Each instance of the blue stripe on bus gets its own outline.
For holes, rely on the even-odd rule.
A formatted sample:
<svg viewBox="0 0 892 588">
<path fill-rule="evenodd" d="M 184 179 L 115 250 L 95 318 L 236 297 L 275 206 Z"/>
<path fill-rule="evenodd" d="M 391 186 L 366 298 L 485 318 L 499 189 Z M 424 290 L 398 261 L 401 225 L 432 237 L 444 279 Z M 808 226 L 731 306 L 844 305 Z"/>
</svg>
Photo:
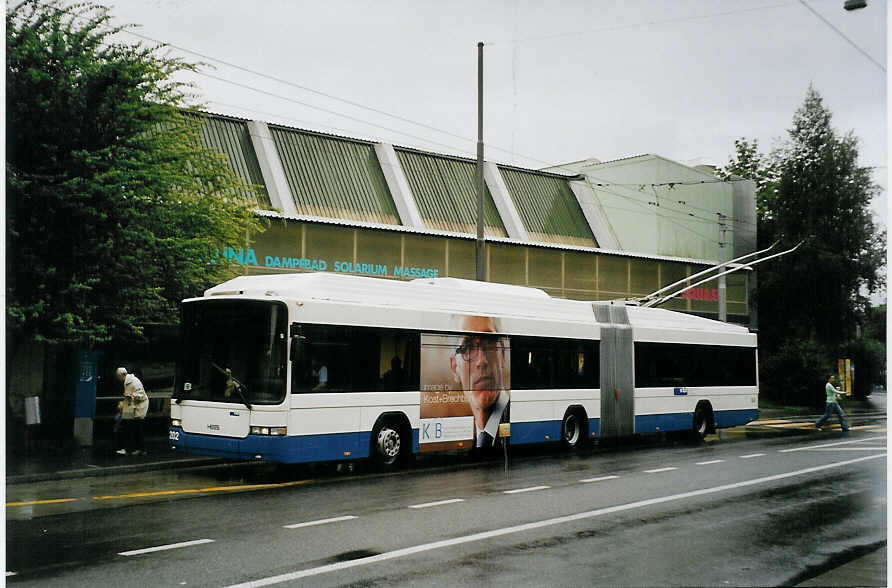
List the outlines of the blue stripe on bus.
<svg viewBox="0 0 892 588">
<path fill-rule="evenodd" d="M 541 421 L 537 422 L 521 422 L 511 423 L 510 435 L 510 445 L 517 445 L 531 443 L 539 443 L 556 440 L 560 440 L 560 433 L 561 421 Z"/>
<path fill-rule="evenodd" d="M 171 444 L 180 452 L 247 460 L 258 459 L 287 463 L 356 459 L 368 457 L 369 451 L 370 432 L 360 432 L 322 435 L 292 436 L 274 436 L 252 435 L 239 439 L 188 433 L 178 428 L 169 428 L 179 438 L 171 440 Z"/>
<path fill-rule="evenodd" d="M 669 414 L 645 415 L 635 416 L 635 434 L 642 434 L 658 432 L 691 430 L 693 426 L 693 413 L 673 413 Z M 756 409 L 744 409 L 738 410 L 715 411 L 714 416 L 717 428 L 726 428 L 735 426 L 744 425 L 758 418 L 760 412 Z"/>
<path fill-rule="evenodd" d="M 318 435 L 292 436 L 275 436 L 249 435 L 242 439 L 188 433 L 178 428 L 169 428 L 179 438 L 170 442 L 180 452 L 247 460 L 260 459 L 285 463 L 294 463 L 345 460 L 367 458 L 369 455 L 371 432 L 361 432 Z M 419 430 L 413 429 L 412 450 L 417 453 L 419 445 Z"/>
<path fill-rule="evenodd" d="M 685 430 L 691 430 L 693 426 L 693 413 L 674 413 L 670 414 L 644 415 L 635 417 L 635 434 L 641 434 L 659 432 Z"/>
<path fill-rule="evenodd" d="M 296 436 L 272 436 L 250 435 L 242 439 L 188 433 L 179 428 L 170 427 L 170 432 L 178 437 L 170 443 L 180 452 L 252 461 L 257 456 L 264 460 L 291 463 L 360 459 L 369 456 L 371 432 L 365 432 Z M 511 443 L 517 445 L 560 440 L 561 420 L 511 423 Z M 658 414 L 635 416 L 635 432 L 641 434 L 661 431 L 690 430 L 693 425 L 693 413 Z M 760 412 L 756 409 L 715 411 L 716 427 L 723 428 L 743 425 L 758 418 Z M 600 419 L 589 419 L 589 437 L 597 438 L 600 434 Z M 412 449 L 416 454 L 419 450 L 419 429 L 412 429 Z"/>
<path fill-rule="evenodd" d="M 559 441 L 561 434 L 561 420 L 554 421 L 530 422 L 517 422 L 511 424 L 511 437 L 510 444 L 515 445 L 534 443 L 540 443 L 552 441 Z M 588 432 L 589 438 L 597 437 L 600 433 L 600 419 L 588 419 Z"/>
<path fill-rule="evenodd" d="M 718 428 L 724 428 L 743 425 L 756 420 L 759 418 L 760 412 L 758 409 L 743 409 L 739 410 L 716 411 L 714 415 Z"/>
</svg>

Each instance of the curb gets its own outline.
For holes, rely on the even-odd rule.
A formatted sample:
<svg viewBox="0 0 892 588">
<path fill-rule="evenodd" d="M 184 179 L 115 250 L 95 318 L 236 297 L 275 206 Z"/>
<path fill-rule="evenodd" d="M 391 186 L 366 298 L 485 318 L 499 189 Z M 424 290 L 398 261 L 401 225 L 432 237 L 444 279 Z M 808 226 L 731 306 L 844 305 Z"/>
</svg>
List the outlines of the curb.
<svg viewBox="0 0 892 588">
<path fill-rule="evenodd" d="M 176 460 L 169 460 L 132 464 L 110 466 L 106 467 L 98 466 L 91 468 L 84 468 L 29 474 L 14 475 L 5 477 L 7 485 L 11 485 L 93 477 L 101 477 L 117 475 L 122 475 L 167 469 L 181 469 L 225 464 L 227 460 L 220 458 L 195 457 Z"/>
</svg>

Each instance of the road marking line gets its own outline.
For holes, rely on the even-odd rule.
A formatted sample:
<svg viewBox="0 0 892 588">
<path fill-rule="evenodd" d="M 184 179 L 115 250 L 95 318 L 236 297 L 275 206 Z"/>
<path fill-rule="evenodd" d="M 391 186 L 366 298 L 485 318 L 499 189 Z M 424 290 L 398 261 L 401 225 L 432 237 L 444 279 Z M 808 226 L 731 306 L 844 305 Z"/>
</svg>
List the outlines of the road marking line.
<svg viewBox="0 0 892 588">
<path fill-rule="evenodd" d="M 542 490 L 551 488 L 548 486 L 542 485 L 544 486 L 539 486 L 524 488 L 505 491 L 502 493 L 507 494 L 515 494 L 536 491 Z"/>
<path fill-rule="evenodd" d="M 5 507 L 16 507 L 37 505 L 52 504 L 66 503 L 76 501 L 76 498 L 67 498 L 63 499 L 55 499 L 37 500 L 29 501 L 7 502 Z"/>
<path fill-rule="evenodd" d="M 813 450 L 817 451 L 885 451 L 887 447 L 866 446 L 868 447 L 837 447 L 817 448 Z"/>
<path fill-rule="evenodd" d="M 817 449 L 818 448 L 839 446 L 840 445 L 845 445 L 857 443 L 863 443 L 869 441 L 874 441 L 884 439 L 884 437 L 869 437 L 869 438 L 847 441 L 818 445 L 814 445 L 783 450 L 779 450 L 780 453 L 784 453 Z"/>
<path fill-rule="evenodd" d="M 196 540 L 171 544 L 148 548 L 128 551 L 118 553 L 118 555 L 125 556 L 131 556 L 154 552 L 170 550 L 202 544 L 212 543 L 215 540 L 207 539 L 202 539 L 200 540 Z"/>
<path fill-rule="evenodd" d="M 821 465 L 800 470 L 667 496 L 643 500 L 540 521 L 513 526 L 414 546 L 363 558 L 335 563 L 259 579 L 229 586 L 228 588 L 258 588 L 299 579 L 395 559 L 443 548 L 470 543 L 532 530 L 589 519 L 604 515 L 700 496 L 766 483 L 840 467 L 878 458 L 885 455 L 871 455 L 850 460 Z"/>
<path fill-rule="evenodd" d="M 701 462 L 697 462 L 696 465 L 710 465 L 720 463 L 722 463 L 726 460 L 722 459 L 715 459 L 717 460 L 713 460 Z"/>
<path fill-rule="evenodd" d="M 757 457 L 760 457 L 766 455 L 763 453 L 754 453 L 756 454 L 751 454 L 740 456 L 740 459 L 749 459 Z"/>
<path fill-rule="evenodd" d="M 438 506 L 457 503 L 464 502 L 464 499 L 455 498 L 457 499 L 449 499 L 433 502 L 425 503 L 421 504 L 411 505 L 407 508 L 419 509 Z"/>
<path fill-rule="evenodd" d="M 352 515 L 343 516 L 319 520 L 287 525 L 282 528 L 293 529 L 308 527 L 355 519 L 359 517 Z"/>
<path fill-rule="evenodd" d="M 649 474 L 666 472 L 678 469 L 677 467 L 666 467 L 662 468 L 648 470 L 645 470 L 644 473 L 648 473 Z"/>
<path fill-rule="evenodd" d="M 8 577 L 17 575 L 17 573 L 15 572 L 7 571 L 5 574 L 6 577 Z"/>
<path fill-rule="evenodd" d="M 581 483 L 590 483 L 620 478 L 618 475 L 608 475 L 600 477 L 584 479 L 580 480 Z"/>
</svg>

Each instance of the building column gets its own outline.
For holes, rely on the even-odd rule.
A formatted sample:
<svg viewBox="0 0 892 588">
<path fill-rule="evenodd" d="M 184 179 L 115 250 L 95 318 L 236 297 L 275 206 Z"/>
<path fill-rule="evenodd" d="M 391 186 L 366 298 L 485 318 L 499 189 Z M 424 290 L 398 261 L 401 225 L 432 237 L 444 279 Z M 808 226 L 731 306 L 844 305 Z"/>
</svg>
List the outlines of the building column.
<svg viewBox="0 0 892 588">
<path fill-rule="evenodd" d="M 386 143 L 378 143 L 374 146 L 377 157 L 396 208 L 403 226 L 410 228 L 422 230 L 426 228 L 409 186 L 408 181 L 396 155 L 393 145 Z"/>
<path fill-rule="evenodd" d="M 250 137 L 259 163 L 266 188 L 269 195 L 272 207 L 278 210 L 286 217 L 295 217 L 299 215 L 280 159 L 267 124 L 262 121 L 249 121 L 248 126 Z"/>
<path fill-rule="evenodd" d="M 621 250 L 620 244 L 601 206 L 593 189 L 585 181 L 569 181 L 568 183 L 591 229 L 599 248 L 615 250 Z"/>
<path fill-rule="evenodd" d="M 524 225 L 497 165 L 491 162 L 484 162 L 484 180 L 504 225 L 509 238 L 527 242 L 531 240 L 529 234 Z"/>
</svg>

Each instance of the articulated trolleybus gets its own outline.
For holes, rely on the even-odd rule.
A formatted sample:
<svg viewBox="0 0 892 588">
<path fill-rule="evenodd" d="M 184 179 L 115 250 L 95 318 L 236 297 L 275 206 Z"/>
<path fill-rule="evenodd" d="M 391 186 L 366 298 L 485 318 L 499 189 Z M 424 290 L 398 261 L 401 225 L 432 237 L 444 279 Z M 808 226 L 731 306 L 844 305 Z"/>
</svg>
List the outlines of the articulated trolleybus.
<svg viewBox="0 0 892 588">
<path fill-rule="evenodd" d="M 292 463 L 371 458 L 384 467 L 396 467 L 414 453 L 559 441 L 572 450 L 594 439 L 605 440 L 645 433 L 683 431 L 702 436 L 721 428 L 744 424 L 758 418 L 757 338 L 744 327 L 665 310 L 615 302 L 588 302 L 556 299 L 539 289 L 447 278 L 400 281 L 325 273 L 238 277 L 206 291 L 203 297 L 185 300 L 182 306 L 183 349 L 171 411 L 170 443 L 177 451 L 239 459 Z"/>
</svg>

